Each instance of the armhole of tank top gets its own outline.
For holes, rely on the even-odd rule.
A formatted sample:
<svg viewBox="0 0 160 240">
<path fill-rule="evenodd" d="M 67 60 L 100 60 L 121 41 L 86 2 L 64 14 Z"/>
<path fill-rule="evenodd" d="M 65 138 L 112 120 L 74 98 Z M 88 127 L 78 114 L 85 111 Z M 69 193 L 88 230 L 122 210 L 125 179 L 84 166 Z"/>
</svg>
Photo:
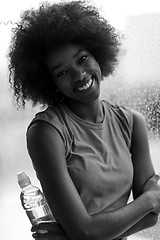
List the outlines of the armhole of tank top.
<svg viewBox="0 0 160 240">
<path fill-rule="evenodd" d="M 66 141 L 66 148 L 67 146 L 66 155 L 66 162 L 69 159 L 71 151 L 74 151 L 75 147 L 75 137 L 72 131 L 71 132 L 71 128 L 69 122 L 69 121 L 66 120 L 65 112 L 64 111 L 62 107 L 61 106 L 59 107 L 60 115 L 59 113 L 57 114 L 61 116 L 60 117 L 63 121 L 65 126 L 64 129 Z"/>
<path fill-rule="evenodd" d="M 57 117 L 58 118 L 61 125 L 61 131 L 59 131 L 60 134 L 64 143 L 65 147 L 65 154 L 66 162 L 68 158 L 69 158 L 71 150 L 75 149 L 74 148 L 74 135 L 71 130 L 69 123 L 70 122 L 66 120 L 66 118 L 65 113 L 62 106 L 60 104 L 59 107 L 54 106 L 54 111 Z M 54 126 L 58 131 L 58 128 L 56 128 L 57 127 L 53 125 L 53 128 Z M 53 124 L 51 123 L 50 123 L 51 125 Z"/>
<path fill-rule="evenodd" d="M 128 147 L 130 151 L 132 138 L 133 126 L 133 115 L 132 110 L 128 107 L 123 106 L 119 105 L 115 105 L 109 104 L 109 108 L 110 106 L 112 110 L 112 108 L 117 108 L 117 109 L 119 113 L 125 121 L 129 128 L 129 140 Z"/>
<path fill-rule="evenodd" d="M 129 146 L 128 146 L 130 150 L 131 146 L 132 137 L 133 127 L 133 113 L 131 109 L 127 107 L 120 107 L 122 112 L 123 112 L 123 113 L 127 122 L 128 122 L 130 133 Z M 125 112 L 122 111 L 124 110 Z M 127 113 L 127 117 L 126 115 Z"/>
</svg>

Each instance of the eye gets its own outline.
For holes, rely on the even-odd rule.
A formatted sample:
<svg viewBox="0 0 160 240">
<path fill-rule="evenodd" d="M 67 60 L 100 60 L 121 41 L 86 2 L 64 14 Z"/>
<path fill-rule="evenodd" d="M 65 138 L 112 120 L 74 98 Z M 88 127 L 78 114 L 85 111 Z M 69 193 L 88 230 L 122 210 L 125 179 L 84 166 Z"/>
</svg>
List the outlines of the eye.
<svg viewBox="0 0 160 240">
<path fill-rule="evenodd" d="M 86 60 L 88 57 L 87 55 L 83 55 L 79 60 L 79 64 L 80 63 Z"/>
<path fill-rule="evenodd" d="M 61 71 L 56 75 L 58 78 L 64 76 L 67 72 L 67 70 L 62 70 L 64 71 Z"/>
</svg>

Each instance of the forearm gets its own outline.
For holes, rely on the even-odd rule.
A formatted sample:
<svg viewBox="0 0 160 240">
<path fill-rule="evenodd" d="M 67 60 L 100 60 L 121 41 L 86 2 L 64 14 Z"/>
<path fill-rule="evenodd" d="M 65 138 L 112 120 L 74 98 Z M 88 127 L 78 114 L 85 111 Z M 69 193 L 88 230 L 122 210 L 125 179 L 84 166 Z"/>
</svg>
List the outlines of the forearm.
<svg viewBox="0 0 160 240">
<path fill-rule="evenodd" d="M 139 221 L 125 232 L 113 240 L 119 239 L 130 236 L 131 235 L 147 228 L 149 228 L 153 226 L 157 223 L 158 218 L 158 214 L 153 213 L 149 213 L 149 214 L 144 217 L 144 218 Z"/>
<path fill-rule="evenodd" d="M 130 235 L 134 233 L 135 231 L 139 231 L 142 227 L 143 220 L 145 223 L 145 216 L 147 216 L 152 210 L 152 205 L 149 197 L 147 194 L 143 194 L 134 201 L 125 206 L 124 207 L 117 210 L 98 214 L 96 214 L 91 217 L 91 221 L 90 226 L 92 230 L 88 233 L 89 237 L 85 239 L 97 239 L 106 240 L 117 239 L 126 234 Z"/>
</svg>

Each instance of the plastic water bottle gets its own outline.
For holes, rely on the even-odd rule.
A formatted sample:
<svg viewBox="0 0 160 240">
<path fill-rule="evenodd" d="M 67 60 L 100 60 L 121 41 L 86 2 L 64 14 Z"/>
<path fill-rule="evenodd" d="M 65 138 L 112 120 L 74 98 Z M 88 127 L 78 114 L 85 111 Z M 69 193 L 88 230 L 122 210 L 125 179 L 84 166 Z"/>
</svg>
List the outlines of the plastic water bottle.
<svg viewBox="0 0 160 240">
<path fill-rule="evenodd" d="M 52 214 L 48 204 L 43 193 L 42 193 L 38 187 L 32 185 L 30 179 L 24 172 L 19 172 L 21 173 L 17 173 L 18 183 L 22 190 L 20 195 L 21 203 L 27 214 L 30 221 L 32 225 L 38 224 L 38 223 L 47 221 L 54 222 L 55 220 Z"/>
</svg>

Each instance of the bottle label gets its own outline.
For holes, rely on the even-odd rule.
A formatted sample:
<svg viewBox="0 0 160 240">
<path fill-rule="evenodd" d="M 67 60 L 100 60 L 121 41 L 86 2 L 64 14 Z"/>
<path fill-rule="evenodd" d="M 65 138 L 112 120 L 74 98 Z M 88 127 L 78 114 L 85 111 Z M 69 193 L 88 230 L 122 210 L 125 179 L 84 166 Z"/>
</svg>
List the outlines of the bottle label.
<svg viewBox="0 0 160 240">
<path fill-rule="evenodd" d="M 46 206 L 40 206 L 35 208 L 37 209 L 34 211 L 33 212 L 35 218 L 40 218 L 45 216 L 48 215 L 48 211 L 46 211 Z"/>
<path fill-rule="evenodd" d="M 34 210 L 33 208 L 32 211 L 27 211 L 27 214 L 30 220 L 33 225 L 36 223 L 38 223 L 42 221 L 50 221 L 50 220 L 54 221 L 54 218 L 47 203 L 41 206 L 37 206 Z"/>
</svg>

